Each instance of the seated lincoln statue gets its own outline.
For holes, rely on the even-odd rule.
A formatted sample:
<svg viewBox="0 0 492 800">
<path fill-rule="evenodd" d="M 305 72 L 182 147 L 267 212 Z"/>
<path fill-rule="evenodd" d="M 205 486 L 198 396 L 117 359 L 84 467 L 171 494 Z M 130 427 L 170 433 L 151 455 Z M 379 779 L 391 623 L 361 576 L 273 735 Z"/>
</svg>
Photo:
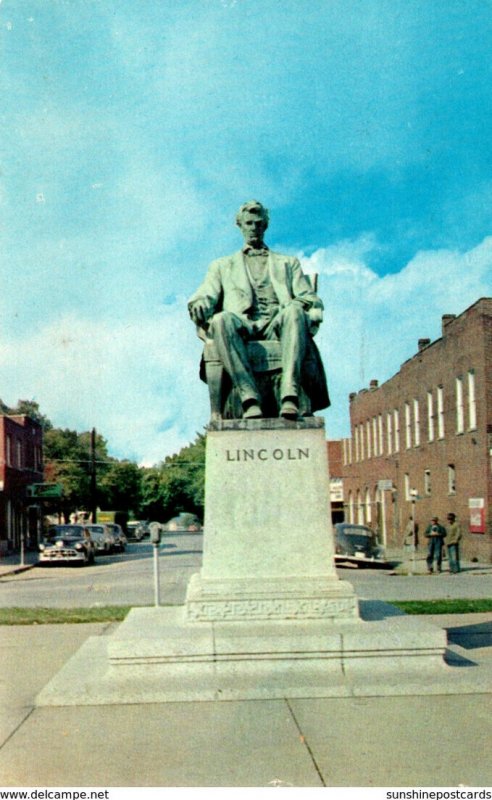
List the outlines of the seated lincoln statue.
<svg viewBox="0 0 492 800">
<path fill-rule="evenodd" d="M 313 337 L 322 319 L 323 305 L 296 257 L 271 252 L 263 240 L 269 221 L 268 210 L 258 201 L 250 201 L 241 206 L 235 221 L 244 238 L 244 245 L 239 252 L 213 261 L 203 282 L 189 301 L 189 313 L 206 343 L 200 376 L 209 383 L 212 409 L 218 416 L 233 418 L 283 417 L 292 421 L 328 406 L 329 400 L 323 365 Z M 220 368 L 221 382 L 226 382 L 226 391 L 220 390 L 220 400 L 212 401 L 212 372 L 206 368 L 213 363 Z"/>
</svg>

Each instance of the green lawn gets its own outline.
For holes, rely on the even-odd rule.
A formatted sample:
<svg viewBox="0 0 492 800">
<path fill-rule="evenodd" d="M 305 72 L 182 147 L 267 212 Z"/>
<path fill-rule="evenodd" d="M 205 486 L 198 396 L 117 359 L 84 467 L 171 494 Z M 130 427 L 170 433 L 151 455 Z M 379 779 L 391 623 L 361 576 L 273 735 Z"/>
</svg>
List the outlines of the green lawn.
<svg viewBox="0 0 492 800">
<path fill-rule="evenodd" d="M 21 608 L 17 607 L 7 608 L 0 608 L 0 625 L 58 624 L 69 623 L 100 623 L 122 621 L 130 610 L 132 606 L 103 606 L 105 607 L 81 608 Z"/>
<path fill-rule="evenodd" d="M 486 598 L 484 599 L 453 599 L 402 601 L 388 601 L 393 605 L 404 611 L 406 614 L 460 614 L 484 612 L 492 612 L 492 598 Z"/>
</svg>

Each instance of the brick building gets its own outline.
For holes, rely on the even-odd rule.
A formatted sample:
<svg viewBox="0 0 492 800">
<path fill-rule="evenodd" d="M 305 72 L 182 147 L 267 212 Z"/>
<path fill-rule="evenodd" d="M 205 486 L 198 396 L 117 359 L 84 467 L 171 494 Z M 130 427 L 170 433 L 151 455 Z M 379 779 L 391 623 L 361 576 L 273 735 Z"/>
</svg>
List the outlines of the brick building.
<svg viewBox="0 0 492 800">
<path fill-rule="evenodd" d="M 27 485 L 43 481 L 42 429 L 39 423 L 24 415 L 0 415 L 0 553 L 5 552 L 10 548 L 19 548 L 23 538 L 26 543 L 37 544 L 41 521 L 41 507 L 27 497 Z"/>
<path fill-rule="evenodd" d="M 458 316 L 446 314 L 442 318 L 442 337 L 433 342 L 428 339 L 418 339 L 418 352 L 402 365 L 399 372 L 379 387 L 377 380 L 371 381 L 369 388 L 350 395 L 351 438 L 343 440 L 343 465 L 345 496 L 345 516 L 349 521 L 365 523 L 378 528 L 382 538 L 388 545 L 400 545 L 413 508 L 420 528 L 420 540 L 431 515 L 438 515 L 445 524 L 447 512 L 455 512 L 464 529 L 463 552 L 465 558 L 492 562 L 492 298 L 482 298 Z"/>
<path fill-rule="evenodd" d="M 330 486 L 331 519 L 333 523 L 340 522 L 344 519 L 343 469 L 343 457 L 342 440 L 329 440 L 327 443 L 329 470 Z"/>
</svg>

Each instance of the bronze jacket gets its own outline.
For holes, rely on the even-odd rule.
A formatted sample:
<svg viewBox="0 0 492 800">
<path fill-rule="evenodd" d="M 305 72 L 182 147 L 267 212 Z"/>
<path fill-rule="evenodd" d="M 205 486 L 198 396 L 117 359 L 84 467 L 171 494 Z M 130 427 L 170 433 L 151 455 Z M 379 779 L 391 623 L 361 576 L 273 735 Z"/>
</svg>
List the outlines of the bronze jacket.
<svg viewBox="0 0 492 800">
<path fill-rule="evenodd" d="M 189 305 L 199 299 L 206 301 L 208 319 L 221 310 L 233 312 L 239 316 L 246 316 L 253 303 L 253 291 L 245 266 L 243 250 L 211 262 L 205 279 L 189 300 Z M 299 260 L 295 257 L 276 253 L 269 251 L 268 263 L 271 282 L 281 307 L 294 299 L 301 302 L 310 320 L 313 334 L 322 320 L 323 303 L 314 291 L 307 277 L 303 274 Z"/>
<path fill-rule="evenodd" d="M 211 263 L 203 282 L 189 300 L 189 306 L 199 299 L 205 301 L 207 320 L 221 311 L 229 311 L 247 319 L 247 313 L 253 304 L 253 290 L 247 273 L 243 251 L 241 250 L 233 254 L 217 259 Z M 293 300 L 301 302 L 310 322 L 310 331 L 313 336 L 316 332 L 323 317 L 323 303 L 313 289 L 308 279 L 302 271 L 299 260 L 293 256 L 279 254 L 269 251 L 268 263 L 271 282 L 281 308 Z M 315 343 L 311 337 L 303 372 L 302 383 L 312 403 L 312 411 L 323 409 L 330 405 L 325 373 L 320 355 Z M 204 372 L 202 367 L 199 373 L 204 380 Z"/>
</svg>

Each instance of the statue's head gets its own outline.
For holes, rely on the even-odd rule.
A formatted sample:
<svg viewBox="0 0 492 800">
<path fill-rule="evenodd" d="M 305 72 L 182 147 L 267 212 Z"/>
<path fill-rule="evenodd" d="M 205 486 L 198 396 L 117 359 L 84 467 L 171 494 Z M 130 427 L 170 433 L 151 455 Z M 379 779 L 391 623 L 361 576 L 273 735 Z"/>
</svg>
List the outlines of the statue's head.
<svg viewBox="0 0 492 800">
<path fill-rule="evenodd" d="M 240 208 L 236 216 L 236 224 L 241 228 L 241 223 L 247 215 L 253 214 L 259 216 L 264 221 L 265 225 L 264 230 L 268 227 L 269 221 L 269 211 L 258 201 L 252 200 L 243 204 Z"/>
<path fill-rule="evenodd" d="M 269 223 L 269 211 L 261 203 L 255 200 L 251 200 L 243 204 L 240 208 L 236 216 L 236 224 L 241 230 L 246 242 L 252 243 L 261 241 Z"/>
</svg>

